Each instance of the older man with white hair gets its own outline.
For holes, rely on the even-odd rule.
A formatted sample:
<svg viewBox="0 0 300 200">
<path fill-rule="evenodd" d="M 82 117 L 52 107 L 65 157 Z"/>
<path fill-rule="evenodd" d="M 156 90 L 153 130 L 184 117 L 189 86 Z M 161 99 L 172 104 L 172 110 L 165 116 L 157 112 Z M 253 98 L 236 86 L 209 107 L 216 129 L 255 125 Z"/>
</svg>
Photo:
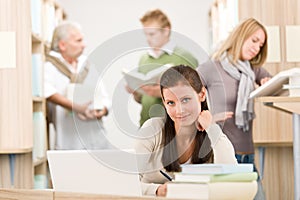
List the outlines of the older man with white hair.
<svg viewBox="0 0 300 200">
<path fill-rule="evenodd" d="M 72 22 L 64 22 L 58 25 L 54 31 L 50 52 L 46 54 L 46 61 L 44 73 L 44 93 L 48 103 L 48 117 L 54 125 L 56 130 L 55 149 L 102 149 L 108 147 L 108 141 L 105 136 L 105 131 L 101 119 L 108 114 L 108 109 L 110 106 L 110 101 L 104 87 L 100 86 L 98 97 L 101 97 L 97 101 L 102 102 L 102 107 L 96 109 L 90 100 L 78 103 L 72 98 L 73 94 L 66 96 L 78 85 L 83 85 L 83 83 L 90 80 L 90 75 L 96 73 L 92 73 L 92 67 L 87 60 L 86 56 L 82 55 L 85 47 L 81 30 L 79 24 Z"/>
</svg>

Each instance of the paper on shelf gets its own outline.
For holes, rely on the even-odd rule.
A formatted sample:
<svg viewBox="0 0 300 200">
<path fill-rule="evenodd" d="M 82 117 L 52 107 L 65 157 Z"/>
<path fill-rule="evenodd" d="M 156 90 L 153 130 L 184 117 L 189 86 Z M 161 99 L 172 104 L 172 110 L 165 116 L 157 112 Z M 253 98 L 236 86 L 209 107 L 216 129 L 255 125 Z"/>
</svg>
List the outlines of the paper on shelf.
<svg viewBox="0 0 300 200">
<path fill-rule="evenodd" d="M 16 32 L 8 31 L 0 31 L 0 53 L 1 57 L 0 62 L 0 69 L 9 68 L 16 68 Z"/>
</svg>

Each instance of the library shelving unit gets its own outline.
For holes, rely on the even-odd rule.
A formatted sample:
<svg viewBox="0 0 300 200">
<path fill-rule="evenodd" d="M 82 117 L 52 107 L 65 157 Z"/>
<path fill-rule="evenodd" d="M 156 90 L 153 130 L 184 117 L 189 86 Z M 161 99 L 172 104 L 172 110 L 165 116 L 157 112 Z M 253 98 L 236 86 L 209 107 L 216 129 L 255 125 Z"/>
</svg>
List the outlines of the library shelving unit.
<svg viewBox="0 0 300 200">
<path fill-rule="evenodd" d="M 283 112 L 265 105 L 265 102 L 258 98 L 255 101 L 255 106 L 256 118 L 253 125 L 253 138 L 256 149 L 255 159 L 257 167 L 263 173 L 263 177 L 262 181 L 266 196 L 266 199 L 294 199 L 294 180 L 293 135 L 293 120 L 292 113 L 288 112 Z M 211 25 L 213 41 L 218 41 L 224 32 L 229 30 L 224 30 L 228 25 L 228 20 L 236 23 L 246 18 L 251 17 L 255 18 L 261 22 L 267 29 L 269 38 L 273 37 L 269 46 L 268 57 L 274 52 L 274 50 L 278 52 L 279 56 L 272 60 L 267 60 L 263 67 L 266 68 L 273 76 L 281 71 L 296 67 L 299 67 L 300 62 L 288 60 L 287 26 L 300 26 L 300 16 L 292 14 L 299 12 L 299 0 L 267 0 L 263 1 L 259 0 L 215 0 L 211 9 Z M 273 45 L 278 42 L 279 46 L 275 50 Z"/>
<path fill-rule="evenodd" d="M 15 188 L 30 189 L 34 188 L 36 184 L 35 178 L 38 174 L 47 177 L 47 165 L 46 150 L 48 145 L 46 122 L 46 101 L 43 95 L 43 75 L 44 53 L 45 46 L 49 44 L 52 32 L 54 28 L 60 21 L 66 17 L 63 10 L 57 2 L 53 0 L 0 0 L 0 37 L 9 36 L 10 41 L 0 45 L 0 52 L 10 51 L 14 52 L 11 60 L 12 65 L 4 65 L 0 62 L 0 83 L 1 87 L 0 94 L 0 167 L 0 188 Z M 37 188 L 43 187 L 39 179 Z M 38 59 L 34 58 L 35 54 L 39 55 Z M 46 185 L 43 178 L 42 184 Z M 1 38 L 2 42 L 7 38 Z M 4 59 L 0 55 L 0 61 Z M 39 17 L 33 20 L 32 17 Z M 34 12 L 37 16 L 32 16 Z M 39 63 L 35 66 L 34 67 L 34 63 Z M 37 117 L 38 121 L 34 121 Z"/>
<path fill-rule="evenodd" d="M 32 51 L 31 49 L 32 57 L 32 79 L 33 111 L 33 157 L 34 179 L 34 188 L 41 189 L 51 187 L 51 183 L 48 176 L 46 150 L 48 149 L 49 143 L 48 139 L 49 135 L 47 131 L 46 116 L 46 100 L 43 94 L 43 76 L 45 57 L 45 53 L 49 46 L 52 38 L 52 34 L 55 27 L 57 25 L 66 17 L 65 13 L 59 4 L 54 0 L 31 0 L 31 31 Z"/>
</svg>

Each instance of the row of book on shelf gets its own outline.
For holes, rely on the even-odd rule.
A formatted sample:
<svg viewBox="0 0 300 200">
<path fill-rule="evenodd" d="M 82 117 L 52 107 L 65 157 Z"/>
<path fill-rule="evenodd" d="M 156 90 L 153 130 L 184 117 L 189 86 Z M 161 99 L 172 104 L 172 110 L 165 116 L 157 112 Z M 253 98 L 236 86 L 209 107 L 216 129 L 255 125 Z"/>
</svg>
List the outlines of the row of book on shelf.
<svg viewBox="0 0 300 200">
<path fill-rule="evenodd" d="M 47 134 L 46 133 L 46 120 L 44 116 L 43 112 L 34 112 L 33 115 L 33 133 L 34 137 L 33 146 L 33 161 L 38 161 L 36 160 L 44 159 L 46 155 L 46 138 Z"/>
<path fill-rule="evenodd" d="M 62 13 L 56 13 L 61 11 L 59 10 L 57 11 L 53 2 L 48 2 L 41 0 L 31 0 L 31 18 L 32 32 L 36 35 L 40 37 L 44 40 L 48 42 L 51 42 L 53 33 L 53 31 L 58 24 L 62 17 L 57 15 L 62 15 Z"/>
<path fill-rule="evenodd" d="M 42 97 L 43 91 L 43 65 L 42 54 L 40 53 L 35 53 L 33 54 L 32 55 L 32 94 L 33 96 Z"/>
<path fill-rule="evenodd" d="M 230 164 L 185 164 L 181 166 L 182 170 L 181 172 L 174 173 L 174 179 L 167 184 L 167 197 L 175 199 L 177 198 L 184 199 L 249 199 L 249 200 L 254 198 L 257 191 L 257 182 L 258 174 L 255 172 L 253 172 L 253 164 L 238 164 L 234 165 Z"/>
<path fill-rule="evenodd" d="M 46 138 L 47 137 L 46 130 L 46 120 L 44 116 L 43 112 L 34 112 L 33 115 L 33 134 L 34 136 L 32 156 L 33 162 L 36 163 L 40 160 L 41 160 L 45 159 L 46 155 L 46 149 L 47 145 Z M 34 189 L 43 189 L 48 188 L 48 180 L 46 174 L 35 174 L 34 179 Z"/>
</svg>

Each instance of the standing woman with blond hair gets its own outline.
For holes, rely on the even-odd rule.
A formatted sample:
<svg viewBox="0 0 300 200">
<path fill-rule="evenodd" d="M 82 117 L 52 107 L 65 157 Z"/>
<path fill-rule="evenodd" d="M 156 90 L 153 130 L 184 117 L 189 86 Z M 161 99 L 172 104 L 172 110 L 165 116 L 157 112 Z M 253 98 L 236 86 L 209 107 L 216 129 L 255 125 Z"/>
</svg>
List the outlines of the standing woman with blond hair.
<svg viewBox="0 0 300 200">
<path fill-rule="evenodd" d="M 254 148 L 252 136 L 252 124 L 254 116 L 253 100 L 247 98 L 255 88 L 255 84 L 261 85 L 270 79 L 271 75 L 266 70 L 261 67 L 264 63 L 267 57 L 267 32 L 263 25 L 254 18 L 249 18 L 242 22 L 232 31 L 228 37 L 213 54 L 212 59 L 201 65 L 197 69 L 203 82 L 209 93 L 210 109 L 215 117 L 219 119 L 219 124 L 234 146 L 236 159 L 240 163 L 254 163 Z"/>
</svg>

